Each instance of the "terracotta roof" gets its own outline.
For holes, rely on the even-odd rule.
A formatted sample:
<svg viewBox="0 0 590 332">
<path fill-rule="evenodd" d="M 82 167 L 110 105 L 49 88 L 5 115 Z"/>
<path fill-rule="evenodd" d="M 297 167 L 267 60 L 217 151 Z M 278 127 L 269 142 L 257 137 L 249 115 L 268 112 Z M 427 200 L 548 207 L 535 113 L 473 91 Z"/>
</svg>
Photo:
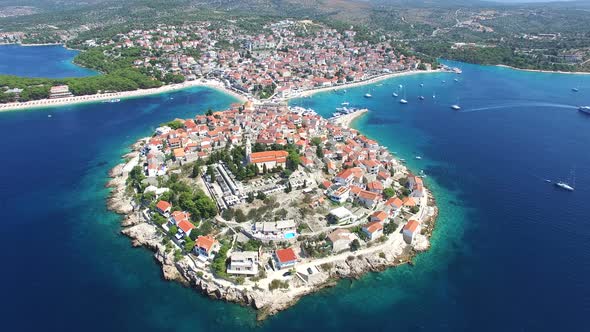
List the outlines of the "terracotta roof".
<svg viewBox="0 0 590 332">
<path fill-rule="evenodd" d="M 171 204 L 169 202 L 161 200 L 156 204 L 156 208 L 160 210 L 161 211 L 165 211 L 170 208 L 171 208 Z"/>
<path fill-rule="evenodd" d="M 276 253 L 277 258 L 280 263 L 284 263 L 293 261 L 297 260 L 297 257 L 295 253 L 292 248 L 288 248 L 286 249 L 282 249 L 276 250 L 275 255 Z"/>
<path fill-rule="evenodd" d="M 286 162 L 287 157 L 289 152 L 282 150 L 278 151 L 273 151 L 255 152 L 250 155 L 250 163 L 256 163 L 271 162 L 273 161 L 279 163 Z"/>
<path fill-rule="evenodd" d="M 184 231 L 186 233 L 187 233 L 191 230 L 195 228 L 196 228 L 193 224 L 186 220 L 183 220 L 178 223 L 178 227 Z"/>
<path fill-rule="evenodd" d="M 372 233 L 376 232 L 376 231 L 384 229 L 383 228 L 383 226 L 381 222 L 376 221 L 367 224 L 363 227 L 367 232 Z"/>
<path fill-rule="evenodd" d="M 372 200 L 376 200 L 378 198 L 379 194 L 371 192 L 364 190 L 363 190 L 358 193 L 358 196 L 364 199 Z"/>
<path fill-rule="evenodd" d="M 413 233 L 414 232 L 416 231 L 419 225 L 419 223 L 415 220 L 411 220 L 404 226 L 404 230 L 408 230 Z"/>
<path fill-rule="evenodd" d="M 195 242 L 195 246 L 205 249 L 206 252 L 209 252 L 215 243 L 216 241 L 213 237 L 209 236 L 198 236 L 197 240 Z"/>
<path fill-rule="evenodd" d="M 375 218 L 379 220 L 380 221 L 384 221 L 387 217 L 387 213 L 386 213 L 383 211 L 376 211 L 370 216 L 373 218 Z"/>
</svg>

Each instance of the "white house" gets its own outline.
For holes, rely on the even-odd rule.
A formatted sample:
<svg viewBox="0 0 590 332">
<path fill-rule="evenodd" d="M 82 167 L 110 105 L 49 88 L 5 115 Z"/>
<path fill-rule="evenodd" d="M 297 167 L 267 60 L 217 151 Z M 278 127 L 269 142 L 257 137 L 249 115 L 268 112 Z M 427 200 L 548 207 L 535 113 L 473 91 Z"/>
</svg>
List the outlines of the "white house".
<svg viewBox="0 0 590 332">
<path fill-rule="evenodd" d="M 415 220 L 411 220 L 404 226 L 403 231 L 403 240 L 409 244 L 411 244 L 415 237 L 415 235 L 420 233 L 420 224 Z"/>
<path fill-rule="evenodd" d="M 368 238 L 370 241 L 375 240 L 379 238 L 383 235 L 383 224 L 379 222 L 371 222 L 363 226 L 362 230 Z"/>
<path fill-rule="evenodd" d="M 245 252 L 233 252 L 230 256 L 230 263 L 227 269 L 227 274 L 248 275 L 258 275 L 259 257 L 258 252 L 252 251 L 247 251 Z"/>
</svg>

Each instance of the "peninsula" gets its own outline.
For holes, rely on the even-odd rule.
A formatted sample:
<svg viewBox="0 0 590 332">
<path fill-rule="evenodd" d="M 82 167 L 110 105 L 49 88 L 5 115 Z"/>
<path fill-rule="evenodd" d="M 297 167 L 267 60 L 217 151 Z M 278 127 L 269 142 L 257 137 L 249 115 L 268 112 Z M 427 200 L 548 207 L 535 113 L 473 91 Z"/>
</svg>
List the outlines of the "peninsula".
<svg viewBox="0 0 590 332">
<path fill-rule="evenodd" d="M 153 135 L 139 140 L 122 163 L 111 171 L 109 209 L 125 215 L 122 233 L 132 238 L 134 246 L 146 246 L 155 252 L 155 258 L 162 266 L 164 279 L 179 281 L 211 297 L 258 308 L 258 318 L 262 319 L 290 306 L 303 296 L 334 284 L 337 279 L 358 277 L 369 271 L 375 271 L 410 262 L 416 252 L 427 250 L 438 211 L 433 198 L 419 176 L 414 175 L 384 147 L 347 126 L 352 119 L 366 111 L 351 113 L 335 119 L 325 119 L 310 110 L 279 103 L 246 101 L 222 112 L 212 112 L 189 119 L 176 119 L 157 128 Z"/>
<path fill-rule="evenodd" d="M 28 78 L 0 75 L 0 110 L 20 109 L 102 101 L 117 101 L 122 98 L 158 93 L 195 85 L 205 85 L 222 89 L 241 98 L 278 101 L 310 94 L 319 91 L 370 83 L 395 76 L 437 71 L 438 63 L 422 60 L 417 54 L 410 54 L 390 37 L 371 43 L 358 37 L 354 29 L 336 29 L 311 21 L 282 20 L 264 25 L 261 33 L 253 33 L 230 21 L 222 26 L 211 22 L 201 22 L 177 26 L 160 24 L 156 28 L 131 30 L 111 37 L 71 41 L 68 45 L 82 50 L 74 60 L 76 64 L 98 71 L 103 74 L 90 77 L 54 79 Z"/>
</svg>

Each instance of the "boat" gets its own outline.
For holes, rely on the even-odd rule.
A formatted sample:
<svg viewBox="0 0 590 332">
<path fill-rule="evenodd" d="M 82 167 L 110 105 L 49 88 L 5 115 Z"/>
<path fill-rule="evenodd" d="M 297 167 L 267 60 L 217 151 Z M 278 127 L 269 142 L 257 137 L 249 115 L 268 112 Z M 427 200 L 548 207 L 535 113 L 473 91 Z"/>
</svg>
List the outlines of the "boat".
<svg viewBox="0 0 590 332">
<path fill-rule="evenodd" d="M 423 87 L 425 85 L 422 83 L 421 82 L 420 87 Z"/>
<path fill-rule="evenodd" d="M 436 95 L 437 94 L 433 93 L 432 98 L 435 99 L 436 99 Z"/>
<path fill-rule="evenodd" d="M 419 96 L 419 100 L 423 100 L 426 98 L 423 96 Z"/>
<path fill-rule="evenodd" d="M 559 181 L 555 182 L 555 186 L 561 189 L 568 191 L 574 191 L 575 189 L 575 172 L 572 168 L 571 177 L 572 181 L 571 184 L 564 181 Z"/>
<path fill-rule="evenodd" d="M 409 102 L 406 99 L 406 94 L 404 89 L 404 97 L 401 99 L 399 101 L 400 104 L 406 104 Z"/>
<path fill-rule="evenodd" d="M 577 88 L 572 88 L 571 90 L 574 92 L 579 92 L 579 89 Z"/>
<path fill-rule="evenodd" d="M 559 188 L 563 189 L 567 191 L 574 191 L 575 189 L 571 186 L 565 182 L 561 181 L 559 181 L 555 183 L 555 187 L 556 186 Z"/>
<path fill-rule="evenodd" d="M 578 112 L 579 111 L 586 114 L 590 114 L 590 106 L 581 106 L 578 108 Z"/>
<path fill-rule="evenodd" d="M 545 179 L 546 184 L 547 183 L 551 183 L 552 181 L 548 179 Z"/>
<path fill-rule="evenodd" d="M 462 108 L 458 105 L 454 104 L 455 105 L 451 105 L 451 108 L 454 110 L 459 110 Z"/>
<path fill-rule="evenodd" d="M 393 92 L 392 96 L 393 94 L 393 97 L 398 97 L 398 94 L 395 92 Z"/>
<path fill-rule="evenodd" d="M 51 118 L 53 116 L 50 114 L 49 113 L 48 118 Z"/>
<path fill-rule="evenodd" d="M 372 98 L 372 95 L 369 93 L 367 93 L 363 96 L 366 98 Z"/>
<path fill-rule="evenodd" d="M 421 160 L 423 158 L 420 156 L 415 156 L 416 161 L 417 160 Z"/>
<path fill-rule="evenodd" d="M 455 82 L 459 82 L 459 79 L 455 78 L 454 80 Z"/>
<path fill-rule="evenodd" d="M 112 99 L 103 101 L 103 103 L 115 103 L 120 102 L 120 99 L 116 98 L 118 99 Z"/>
<path fill-rule="evenodd" d="M 446 83 L 446 80 L 442 80 L 442 83 Z"/>
<path fill-rule="evenodd" d="M 348 106 L 349 104 L 349 102 L 343 102 L 342 101 L 341 106 Z"/>
</svg>

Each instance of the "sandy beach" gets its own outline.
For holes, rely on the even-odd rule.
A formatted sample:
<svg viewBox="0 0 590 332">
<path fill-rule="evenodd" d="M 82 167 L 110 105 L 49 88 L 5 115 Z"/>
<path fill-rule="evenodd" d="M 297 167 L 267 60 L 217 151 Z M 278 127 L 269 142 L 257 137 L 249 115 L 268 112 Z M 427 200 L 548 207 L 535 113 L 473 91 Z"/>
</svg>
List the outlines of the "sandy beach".
<svg viewBox="0 0 590 332">
<path fill-rule="evenodd" d="M 167 85 L 157 88 L 120 92 L 81 96 L 75 96 L 67 98 L 53 99 L 45 99 L 26 102 L 20 102 L 0 104 L 0 111 L 21 110 L 25 109 L 53 107 L 77 104 L 99 102 L 114 99 L 125 99 L 163 93 L 190 88 L 192 87 L 203 86 L 215 89 L 231 95 L 242 101 L 247 100 L 244 96 L 226 88 L 221 82 L 213 80 L 197 80 L 193 81 L 189 81 L 178 84 Z"/>
<path fill-rule="evenodd" d="M 590 72 L 575 72 L 555 71 L 543 70 L 527 69 L 523 69 L 505 65 L 495 65 L 498 67 L 506 68 L 520 71 L 533 72 L 543 73 L 562 74 L 583 75 L 590 75 Z"/>
<path fill-rule="evenodd" d="M 354 120 L 355 120 L 360 117 L 364 114 L 368 112 L 368 110 L 366 109 L 362 109 L 353 113 L 347 114 L 345 114 L 333 119 L 332 122 L 337 125 L 348 128 Z"/>
<path fill-rule="evenodd" d="M 423 71 L 417 70 L 407 71 L 385 74 L 365 80 L 361 81 L 322 88 L 312 89 L 294 93 L 293 95 L 283 99 L 286 100 L 310 96 L 317 93 L 336 90 L 351 88 L 357 87 L 370 84 L 396 77 L 406 76 L 413 75 L 422 74 L 439 73 L 444 71 L 438 69 L 437 70 Z"/>
</svg>

